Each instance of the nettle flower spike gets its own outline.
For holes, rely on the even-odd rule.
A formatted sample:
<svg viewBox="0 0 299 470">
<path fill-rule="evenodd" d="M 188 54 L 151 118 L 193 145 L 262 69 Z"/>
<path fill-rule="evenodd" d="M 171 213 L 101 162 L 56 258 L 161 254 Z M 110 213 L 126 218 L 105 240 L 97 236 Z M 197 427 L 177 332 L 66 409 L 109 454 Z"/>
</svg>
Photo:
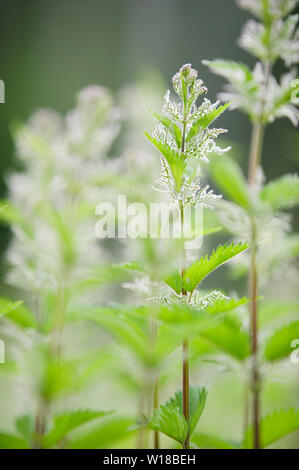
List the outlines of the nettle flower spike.
<svg viewBox="0 0 299 470">
<path fill-rule="evenodd" d="M 208 191 L 208 187 L 201 188 L 199 182 L 200 169 L 197 165 L 197 174 L 190 176 L 187 166 L 190 160 L 198 159 L 208 162 L 208 154 L 222 154 L 231 148 L 222 149 L 216 145 L 215 140 L 220 134 L 227 132 L 226 129 L 209 127 L 224 111 L 229 104 L 220 106 L 218 101 L 214 103 L 205 98 L 199 107 L 196 103 L 197 99 L 208 91 L 202 80 L 198 79 L 198 72 L 186 63 L 174 76 L 172 80 L 174 92 L 179 96 L 180 101 L 171 101 L 169 89 L 164 98 L 164 103 L 161 115 L 153 112 L 153 116 L 159 121 L 158 125 L 152 136 L 146 135 L 162 155 L 161 177 L 155 189 L 167 192 L 171 201 L 180 203 L 190 201 L 194 205 L 205 203 L 216 198 L 212 191 Z M 192 194 L 189 193 L 192 187 Z"/>
</svg>

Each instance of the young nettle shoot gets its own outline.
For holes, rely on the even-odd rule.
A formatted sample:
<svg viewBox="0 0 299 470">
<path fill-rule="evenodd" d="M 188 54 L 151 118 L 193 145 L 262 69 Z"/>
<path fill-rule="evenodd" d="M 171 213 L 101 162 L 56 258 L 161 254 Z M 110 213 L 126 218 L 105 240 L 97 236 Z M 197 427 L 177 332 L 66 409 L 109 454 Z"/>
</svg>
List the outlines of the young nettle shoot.
<svg viewBox="0 0 299 470">
<path fill-rule="evenodd" d="M 217 146 L 216 139 L 219 135 L 225 133 L 225 129 L 211 127 L 215 120 L 224 112 L 228 105 L 219 105 L 219 102 L 211 103 L 206 97 L 199 106 L 196 102 L 200 96 L 207 94 L 207 89 L 198 77 L 198 72 L 186 63 L 174 76 L 172 80 L 174 90 L 177 96 L 177 100 L 171 100 L 169 90 L 165 96 L 162 114 L 152 113 L 159 123 L 152 136 L 145 134 L 161 154 L 161 175 L 158 188 L 167 193 L 169 203 L 176 204 L 181 216 L 181 226 L 183 232 L 184 220 L 184 212 L 187 207 L 210 206 L 220 197 L 206 186 L 201 185 L 201 162 L 209 162 L 209 154 L 216 154 L 221 155 L 230 149 Z M 175 291 L 175 299 L 179 305 L 184 298 L 186 303 L 191 305 L 193 297 L 197 287 L 208 274 L 219 266 L 247 248 L 246 244 L 219 246 L 210 257 L 199 259 L 188 267 L 185 249 L 183 249 L 180 273 L 166 281 Z M 182 400 L 181 412 L 186 431 L 180 441 L 183 448 L 189 448 L 191 435 L 194 430 L 191 424 L 193 418 L 190 405 L 189 364 L 189 343 L 187 335 L 183 341 L 182 390 L 181 394 L 176 395 L 176 401 Z M 166 421 L 157 417 L 159 412 L 154 413 L 154 429 L 158 428 L 157 422 Z M 170 401 L 169 406 L 174 407 L 174 401 Z M 161 409 L 161 413 L 165 413 L 165 409 Z M 197 302 L 201 300 L 196 296 Z M 160 429 L 164 434 L 166 430 Z"/>
</svg>

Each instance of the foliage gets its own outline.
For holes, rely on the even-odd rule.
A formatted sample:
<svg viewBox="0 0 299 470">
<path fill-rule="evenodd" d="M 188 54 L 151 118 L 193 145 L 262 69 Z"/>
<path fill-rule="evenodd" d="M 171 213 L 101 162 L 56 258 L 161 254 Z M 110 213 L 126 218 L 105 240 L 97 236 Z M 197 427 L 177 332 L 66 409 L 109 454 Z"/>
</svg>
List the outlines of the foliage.
<svg viewBox="0 0 299 470">
<path fill-rule="evenodd" d="M 154 414 L 149 424 L 152 429 L 159 431 L 176 440 L 182 445 L 186 441 L 188 433 L 192 440 L 192 437 L 204 408 L 207 392 L 205 388 L 195 387 L 191 387 L 190 390 L 189 402 L 190 424 L 188 430 L 188 423 L 184 417 L 182 403 L 183 399 L 181 391 L 177 392 L 174 396 L 167 401 L 165 405 L 161 405 L 158 410 L 154 410 Z"/>
</svg>

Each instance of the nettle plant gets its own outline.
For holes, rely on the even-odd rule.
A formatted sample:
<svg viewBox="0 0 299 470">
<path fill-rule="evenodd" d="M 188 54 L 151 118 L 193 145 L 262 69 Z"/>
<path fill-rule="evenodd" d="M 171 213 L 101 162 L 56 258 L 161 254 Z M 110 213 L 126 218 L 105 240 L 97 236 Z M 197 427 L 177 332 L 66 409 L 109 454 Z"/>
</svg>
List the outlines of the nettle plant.
<svg viewBox="0 0 299 470">
<path fill-rule="evenodd" d="M 8 177 L 9 196 L 1 211 L 1 220 L 12 225 L 13 237 L 7 255 L 9 265 L 7 282 L 20 289 L 29 309 L 20 302 L 10 302 L 6 299 L 1 299 L 1 334 L 8 346 L 6 361 L 0 371 L 10 373 L 17 383 L 15 387 L 21 414 L 15 417 L 15 434 L 0 432 L 0 448 L 20 448 L 85 447 L 98 441 L 100 446 L 110 445 L 111 441 L 123 435 L 131 421 L 126 418 L 110 417 L 110 412 L 77 408 L 79 394 L 99 375 L 110 359 L 105 349 L 97 342 L 96 348 L 81 347 L 88 332 L 77 323 L 78 311 L 84 311 L 85 305 L 97 304 L 104 295 L 104 290 L 99 291 L 99 285 L 109 282 L 110 265 L 105 264 L 109 259 L 100 245 L 95 235 L 95 207 L 107 194 L 103 190 L 106 179 L 115 173 L 114 161 L 107 158 L 109 150 L 120 129 L 121 112 L 113 104 L 113 100 L 109 91 L 99 86 L 91 86 L 79 92 L 75 108 L 64 118 L 52 110 L 38 110 L 25 125 L 18 125 L 14 131 L 17 153 L 24 170 L 13 174 Z M 92 431 L 81 427 L 93 421 L 94 425 Z M 112 426 L 115 433 L 110 437 L 109 430 Z M 79 426 L 81 431 L 79 435 L 75 433 Z"/>
<path fill-rule="evenodd" d="M 161 176 L 156 187 L 167 194 L 169 203 L 175 204 L 180 214 L 180 220 L 183 234 L 185 209 L 189 207 L 211 207 L 219 197 L 205 185 L 201 184 L 202 173 L 200 161 L 208 161 L 209 154 L 222 154 L 229 149 L 223 149 L 216 145 L 215 139 L 226 130 L 210 126 L 223 112 L 228 105 L 220 106 L 218 102 L 213 104 L 205 98 L 200 106 L 196 104 L 198 97 L 208 92 L 201 79 L 197 78 L 197 71 L 191 68 L 191 64 L 185 64 L 173 78 L 173 87 L 179 101 L 171 101 L 169 90 L 165 95 L 163 114 L 152 113 L 159 123 L 152 136 L 146 134 L 148 138 L 161 153 Z M 177 440 L 184 447 L 188 449 L 203 409 L 206 396 L 206 389 L 201 387 L 190 387 L 189 378 L 189 343 L 188 332 L 192 337 L 195 332 L 206 331 L 213 327 L 213 314 L 228 312 L 247 300 L 228 299 L 221 291 L 201 292 L 198 288 L 206 277 L 219 266 L 245 251 L 248 247 L 247 242 L 228 245 L 219 245 L 210 255 L 197 259 L 188 265 L 188 256 L 183 245 L 180 270 L 168 276 L 165 282 L 171 289 L 169 294 L 156 300 L 160 306 L 158 310 L 165 322 L 165 316 L 168 322 L 179 323 L 181 332 L 185 332 L 182 342 L 183 357 L 182 364 L 182 389 L 162 407 L 155 410 L 149 425 L 152 429 L 159 431 Z M 173 316 L 169 312 L 165 315 L 165 308 L 161 308 L 161 301 L 169 308 L 174 307 Z"/>
<path fill-rule="evenodd" d="M 284 73 L 278 82 L 272 73 L 277 60 L 282 60 L 287 69 L 299 61 L 299 47 L 297 23 L 299 15 L 291 15 L 292 10 L 298 5 L 298 0 L 239 0 L 238 4 L 243 8 L 250 11 L 257 19 L 248 21 L 243 30 L 239 43 L 244 49 L 254 55 L 258 61 L 253 70 L 241 63 L 225 60 L 204 61 L 214 72 L 226 78 L 229 82 L 219 99 L 231 101 L 231 108 L 238 108 L 247 114 L 252 124 L 252 135 L 249 155 L 248 178 L 247 183 L 236 162 L 228 158 L 216 161 L 210 166 L 212 178 L 231 202 L 224 201 L 220 203 L 219 217 L 223 226 L 238 239 L 249 240 L 252 246 L 249 254 L 239 259 L 240 263 L 234 266 L 234 274 L 248 273 L 248 294 L 251 299 L 250 306 L 250 325 L 251 351 L 246 359 L 249 363 L 250 372 L 246 380 L 246 388 L 251 390 L 251 427 L 246 431 L 248 422 L 249 398 L 246 392 L 244 411 L 245 432 L 244 441 L 247 446 L 256 448 L 265 447 L 280 437 L 298 429 L 299 421 L 299 412 L 294 410 L 284 410 L 271 415 L 261 416 L 261 396 L 262 386 L 271 366 L 290 356 L 292 349 L 292 341 L 298 337 L 299 323 L 296 314 L 298 307 L 294 302 L 268 301 L 266 288 L 275 277 L 279 278 L 282 272 L 293 282 L 298 276 L 297 271 L 290 263 L 299 253 L 298 235 L 292 233 L 291 216 L 287 211 L 299 204 L 299 179 L 297 175 L 288 174 L 266 184 L 261 165 L 264 132 L 267 126 L 279 117 L 287 117 L 296 127 L 299 117 L 297 105 L 298 84 L 294 67 Z M 271 328 L 279 318 L 281 327 L 272 333 Z"/>
<path fill-rule="evenodd" d="M 133 271 L 134 282 L 125 282 L 124 287 L 140 293 L 145 302 L 131 305 L 116 304 L 93 308 L 87 310 L 87 317 L 96 324 L 110 332 L 122 349 L 121 371 L 132 391 L 139 392 L 139 416 L 135 427 L 138 431 L 137 446 L 143 448 L 149 445 L 149 429 L 154 431 L 154 448 L 160 448 L 160 433 L 171 438 L 184 448 L 189 448 L 202 440 L 202 436 L 197 435 L 196 428 L 205 405 L 208 390 L 202 386 L 189 386 L 189 340 L 191 344 L 192 361 L 200 350 L 193 347 L 193 339 L 203 335 L 212 342 L 213 336 L 224 335 L 227 328 L 231 327 L 233 332 L 238 331 L 239 322 L 237 318 L 228 316 L 238 307 L 248 302 L 246 298 L 238 299 L 228 297 L 218 290 L 210 292 L 199 288 L 206 277 L 218 267 L 248 249 L 248 243 L 221 245 L 209 255 L 189 263 L 183 237 L 176 244 L 172 239 L 164 240 L 162 247 L 149 238 L 142 241 L 145 255 L 143 259 L 130 261 L 121 266 L 126 273 Z M 221 154 L 226 151 L 216 145 L 215 138 L 225 130 L 210 127 L 217 117 L 221 115 L 228 105 L 220 106 L 205 99 L 200 106 L 195 105 L 198 97 L 208 91 L 201 80 L 197 79 L 197 72 L 187 63 L 173 78 L 174 89 L 180 101 L 171 101 L 167 91 L 162 114 L 152 113 L 159 123 L 153 135 L 147 137 L 161 153 L 161 175 L 154 188 L 166 196 L 170 205 L 175 205 L 182 227 L 184 223 L 183 216 L 186 208 L 211 208 L 220 197 L 200 181 L 201 176 L 200 161 L 207 161 L 209 154 Z M 183 348 L 182 375 L 182 389 L 159 408 L 159 393 L 171 376 L 175 377 L 176 351 Z M 206 235 L 218 229 L 205 223 L 202 233 Z M 161 258 L 169 265 L 166 269 L 161 266 Z M 200 231 L 197 226 L 194 231 L 195 237 Z M 168 252 L 166 244 L 173 248 Z"/>
</svg>

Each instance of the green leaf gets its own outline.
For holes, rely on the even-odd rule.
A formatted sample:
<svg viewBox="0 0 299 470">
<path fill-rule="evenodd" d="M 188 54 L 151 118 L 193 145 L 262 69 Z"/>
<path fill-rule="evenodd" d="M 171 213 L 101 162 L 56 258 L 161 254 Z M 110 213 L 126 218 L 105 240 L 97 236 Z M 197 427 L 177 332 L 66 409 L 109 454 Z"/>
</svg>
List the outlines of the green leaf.
<svg viewBox="0 0 299 470">
<path fill-rule="evenodd" d="M 24 225 L 24 220 L 21 213 L 18 208 L 14 206 L 11 202 L 3 200 L 0 200 L 0 221 L 3 223 L 11 225 L 13 224 L 20 225 Z"/>
<path fill-rule="evenodd" d="M 55 416 L 54 415 L 52 428 L 48 434 L 43 437 L 42 443 L 43 448 L 51 448 L 62 440 L 68 433 L 81 426 L 98 418 L 107 416 L 113 412 L 96 411 L 90 410 L 77 410 L 75 411 L 65 412 Z"/>
<path fill-rule="evenodd" d="M 8 299 L 4 298 L 0 298 L 0 315 L 7 315 L 14 310 L 19 307 L 22 303 L 22 301 L 19 301 L 13 302 Z"/>
<path fill-rule="evenodd" d="M 190 427 L 189 434 L 191 438 L 203 412 L 207 396 L 207 390 L 202 387 L 190 387 L 189 394 L 189 407 L 190 423 Z"/>
<path fill-rule="evenodd" d="M 192 437 L 192 441 L 197 447 L 205 449 L 238 449 L 239 445 L 230 441 L 228 441 L 218 437 L 202 433 L 201 433 L 196 432 Z"/>
<path fill-rule="evenodd" d="M 0 432 L 0 449 L 28 449 L 28 443 L 22 438 L 18 436 L 13 435 Z"/>
<path fill-rule="evenodd" d="M 166 284 L 167 284 L 178 294 L 180 294 L 182 291 L 182 278 L 179 272 L 176 272 L 169 276 L 165 279 Z"/>
<path fill-rule="evenodd" d="M 72 438 L 68 444 L 68 449 L 106 449 L 115 447 L 120 442 L 128 437 L 133 431 L 129 429 L 133 422 L 132 418 L 114 416 L 116 417 L 111 417 L 103 418 L 100 423 L 94 426 L 89 431 L 81 432 L 77 436 Z"/>
<path fill-rule="evenodd" d="M 273 210 L 278 210 L 289 209 L 298 205 L 299 203 L 299 178 L 297 174 L 292 175 L 286 175 L 271 182 L 264 187 L 260 192 L 260 196 L 263 201 L 268 202 L 271 206 Z"/>
<path fill-rule="evenodd" d="M 299 410 L 290 409 L 288 410 L 283 410 L 275 412 L 264 417 L 260 421 L 261 443 L 261 447 L 265 448 L 274 442 L 283 437 L 299 429 Z M 247 430 L 245 435 L 244 446 L 246 448 L 252 448 L 253 436 L 253 429 L 251 425 Z"/>
<path fill-rule="evenodd" d="M 275 331 L 270 338 L 267 339 L 265 344 L 264 355 L 267 360 L 272 362 L 283 359 L 290 355 L 293 350 L 294 350 L 291 345 L 292 341 L 299 338 L 299 321 L 295 321 Z"/>
<path fill-rule="evenodd" d="M 260 306 L 259 317 L 259 324 L 261 328 L 276 320 L 276 319 L 280 319 L 284 316 L 288 317 L 291 316 L 299 311 L 299 302 L 281 302 L 277 301 L 267 302 L 263 301 Z"/>
<path fill-rule="evenodd" d="M 33 434 L 34 430 L 34 420 L 32 416 L 27 414 L 28 415 L 23 415 L 16 418 L 15 423 L 15 427 L 19 434 L 29 443 Z"/>
<path fill-rule="evenodd" d="M 194 290 L 203 280 L 206 277 L 217 268 L 225 263 L 230 260 L 237 255 L 245 251 L 248 247 L 248 243 L 242 243 L 236 244 L 232 243 L 232 244 L 219 245 L 216 250 L 214 250 L 210 256 L 207 256 L 196 261 L 190 266 L 185 270 L 183 277 L 183 287 L 186 291 L 193 292 Z"/>
<path fill-rule="evenodd" d="M 207 66 L 215 73 L 225 78 L 235 85 L 239 85 L 243 83 L 244 86 L 252 82 L 257 87 L 252 71 L 244 64 L 238 62 L 227 60 L 216 59 L 211 61 L 209 60 L 202 60 L 203 64 Z"/>
<path fill-rule="evenodd" d="M 165 405 L 161 405 L 159 409 L 154 410 L 154 414 L 149 424 L 149 427 L 154 430 L 159 431 L 177 441 L 182 445 L 186 439 L 188 432 L 188 424 L 183 413 L 183 400 L 182 391 L 177 391 L 174 396 L 167 401 Z M 191 437 L 194 432 L 203 411 L 207 394 L 206 388 L 196 387 L 191 387 L 189 393 L 189 405 L 190 427 L 189 436 Z"/>
<path fill-rule="evenodd" d="M 242 327 L 242 326 L 238 320 L 231 318 L 225 317 L 223 318 L 215 318 L 215 323 L 210 327 L 200 330 L 200 336 L 209 341 L 220 350 L 230 355 L 236 359 L 241 361 L 246 359 L 250 353 L 250 346 L 248 333 Z"/>
<path fill-rule="evenodd" d="M 85 274 L 84 279 L 74 284 L 73 289 L 74 293 L 83 291 L 83 290 L 104 285 L 111 283 L 118 283 L 130 280 L 133 278 L 133 271 L 144 271 L 141 265 L 136 262 L 132 262 L 124 265 L 104 265 L 88 270 Z"/>
<path fill-rule="evenodd" d="M 228 156 L 224 155 L 219 158 L 212 159 L 209 166 L 211 175 L 214 181 L 224 194 L 229 199 L 249 211 L 251 205 L 249 189 L 245 178 L 238 164 Z"/>
<path fill-rule="evenodd" d="M 186 438 L 188 431 L 188 424 L 183 414 L 182 409 L 182 392 L 176 392 L 175 396 L 171 398 L 167 401 L 165 405 L 161 405 L 159 409 L 154 411 L 153 417 L 149 424 L 149 427 L 154 430 L 158 431 L 177 441 L 181 444 L 183 444 Z"/>
<path fill-rule="evenodd" d="M 226 103 L 222 105 L 221 105 L 214 109 L 209 113 L 203 116 L 202 116 L 193 123 L 187 135 L 186 140 L 187 142 L 191 140 L 194 136 L 198 134 L 200 127 L 203 131 L 218 118 L 227 108 L 230 104 L 231 103 Z"/>
<path fill-rule="evenodd" d="M 165 143 L 163 143 L 151 136 L 147 133 L 145 133 L 146 136 L 152 143 L 161 153 L 167 162 L 170 168 L 176 186 L 176 190 L 179 192 L 181 188 L 182 181 L 182 177 L 186 166 L 186 162 L 184 156 L 170 147 Z"/>
<path fill-rule="evenodd" d="M 0 316 L 4 315 L 8 318 L 14 323 L 22 327 L 27 328 L 34 328 L 36 325 L 36 321 L 33 313 L 29 310 L 23 305 L 22 301 L 12 302 L 5 298 L 0 298 Z"/>
<path fill-rule="evenodd" d="M 209 67 L 213 72 L 227 79 L 230 83 L 228 94 L 227 98 L 231 100 L 233 106 L 241 108 L 250 116 L 251 120 L 254 120 L 256 116 L 256 105 L 260 99 L 260 86 L 249 67 L 241 63 L 225 60 L 218 60 L 208 61 L 206 60 L 202 62 Z M 226 96 L 224 96 L 225 100 Z"/>
<path fill-rule="evenodd" d="M 211 315 L 215 315 L 223 313 L 226 313 L 242 305 L 244 305 L 248 303 L 248 298 L 244 297 L 240 299 L 228 299 L 230 300 L 223 299 L 219 299 L 214 302 L 213 305 L 209 305 L 209 306 L 205 308 L 205 312 Z"/>
<path fill-rule="evenodd" d="M 176 143 L 178 149 L 182 148 L 181 147 L 181 144 L 182 132 L 179 126 L 173 121 L 169 118 L 165 116 L 149 110 L 150 114 L 156 119 L 164 125 L 165 127 L 171 131 Z"/>
<path fill-rule="evenodd" d="M 147 338 L 145 333 L 136 321 L 126 313 L 131 313 L 132 307 L 128 307 L 124 309 L 117 307 L 103 307 L 105 308 L 93 309 L 87 312 L 87 318 L 93 321 L 106 330 L 116 339 L 118 343 L 123 344 L 141 359 L 145 359 L 147 350 L 146 345 Z"/>
</svg>

